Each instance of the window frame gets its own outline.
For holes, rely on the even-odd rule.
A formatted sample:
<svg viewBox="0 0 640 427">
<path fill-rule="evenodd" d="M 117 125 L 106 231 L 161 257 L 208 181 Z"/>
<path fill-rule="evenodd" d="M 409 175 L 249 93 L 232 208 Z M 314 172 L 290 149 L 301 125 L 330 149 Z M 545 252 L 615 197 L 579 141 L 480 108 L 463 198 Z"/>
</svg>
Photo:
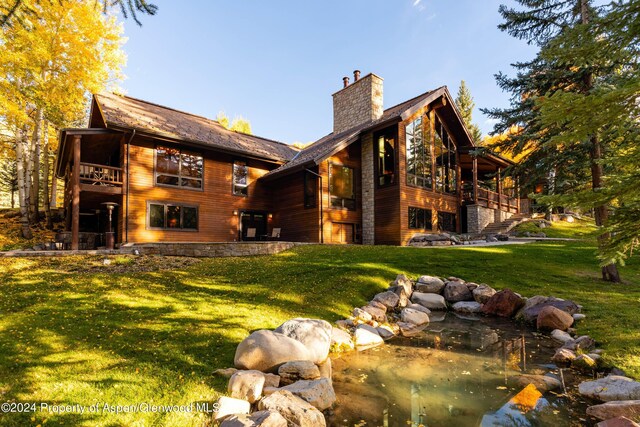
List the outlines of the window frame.
<svg viewBox="0 0 640 427">
<path fill-rule="evenodd" d="M 440 135 L 440 140 L 447 153 L 448 165 L 439 166 L 436 160 L 434 164 L 435 173 L 434 178 L 435 185 L 434 188 L 436 192 L 448 195 L 458 195 L 458 186 L 460 178 L 458 168 L 459 164 L 458 151 L 458 147 L 447 126 L 436 111 L 433 133 L 434 132 L 433 144 L 434 156 L 434 160 L 436 159 L 435 153 L 436 149 L 435 145 L 438 134 L 438 125 L 439 123 L 443 135 L 447 134 L 447 145 L 444 144 L 444 139 Z M 443 180 L 440 189 L 437 181 L 439 170 L 443 170 Z M 452 154 L 454 160 L 452 169 L 450 160 Z M 453 189 L 450 188 L 451 180 L 453 180 Z M 447 171 L 453 171 L 453 179 L 451 173 L 447 174 Z"/>
<path fill-rule="evenodd" d="M 433 214 L 434 210 L 429 208 L 409 206 L 407 210 L 407 228 L 410 230 L 416 230 L 433 231 Z M 411 215 L 410 211 L 413 209 L 419 211 L 425 212 L 429 212 L 429 218 L 428 225 L 425 216 L 425 225 L 429 226 L 424 228 L 412 227 L 411 224 Z"/>
<path fill-rule="evenodd" d="M 177 189 L 184 189 L 192 191 L 197 191 L 204 192 L 205 170 L 205 159 L 203 153 L 196 151 L 184 150 L 180 147 L 173 147 L 166 145 L 156 144 L 154 148 L 154 186 Z M 179 154 L 178 170 L 178 174 L 162 173 L 158 171 L 158 149 L 161 148 L 178 150 Z M 202 175 L 200 178 L 196 178 L 182 175 L 182 156 L 183 154 L 199 156 L 202 160 Z M 179 180 L 177 185 L 158 183 L 158 175 L 163 175 L 171 177 L 175 177 Z M 182 185 L 182 178 L 186 179 L 197 180 L 201 182 L 200 188 L 191 187 Z"/>
<path fill-rule="evenodd" d="M 356 179 L 357 176 L 355 167 L 350 166 L 343 164 L 335 162 L 328 162 L 328 182 L 329 204 L 329 209 L 340 210 L 357 211 L 357 188 L 358 190 Z M 333 178 L 332 169 L 335 166 L 350 169 L 352 172 L 353 199 L 340 198 L 342 201 L 341 206 L 334 206 L 333 201 L 332 186 L 332 176 Z M 353 200 L 353 208 L 345 207 L 344 200 Z"/>
<path fill-rule="evenodd" d="M 182 203 L 169 201 L 146 200 L 146 230 L 161 231 L 195 232 L 199 232 L 199 222 L 200 216 L 199 205 L 195 204 Z M 163 206 L 163 211 L 164 215 L 163 219 L 164 227 L 151 227 L 151 205 L 156 205 Z M 176 228 L 171 227 L 167 227 L 167 212 L 169 207 L 180 207 L 180 227 Z M 184 208 L 196 209 L 196 228 L 183 228 L 184 218 Z"/>
<path fill-rule="evenodd" d="M 373 134 L 374 154 L 374 158 L 376 182 L 377 188 L 382 188 L 394 186 L 398 183 L 398 136 L 397 127 L 393 128 L 390 128 L 377 132 Z M 380 146 L 379 142 L 380 138 L 384 138 L 385 144 L 387 139 L 393 140 L 393 171 L 390 173 L 381 173 L 380 168 Z M 381 183 L 381 178 L 385 178 L 390 176 L 390 181 Z"/>
<path fill-rule="evenodd" d="M 231 185 L 231 192 L 233 196 L 242 197 L 249 197 L 249 191 L 248 191 L 250 183 L 249 181 L 250 171 L 247 161 L 237 159 L 239 160 L 234 160 L 231 164 L 232 171 L 231 172 L 232 176 Z M 246 169 L 246 185 L 243 187 L 241 187 L 241 184 L 236 184 L 236 176 L 235 172 L 236 164 L 244 166 Z M 245 189 L 245 193 L 236 192 L 236 188 L 237 186 Z"/>
<path fill-rule="evenodd" d="M 457 213 L 448 212 L 446 211 L 437 211 L 438 231 L 451 233 L 455 233 L 457 232 L 458 224 L 458 217 Z M 444 223 L 444 221 L 441 221 L 441 215 L 449 215 L 452 217 L 453 221 L 453 230 L 445 230 L 445 229 L 441 227 L 441 223 Z"/>
<path fill-rule="evenodd" d="M 431 191 L 434 191 L 433 160 L 434 162 L 431 126 L 431 120 L 427 113 L 423 113 L 404 123 L 405 149 L 405 165 L 406 185 L 413 187 Z M 417 159 L 419 156 L 424 164 L 428 158 L 428 165 L 423 165 L 423 171 L 425 166 L 428 166 L 428 173 L 417 174 L 417 167 L 414 173 L 410 173 L 408 166 L 409 152 L 412 152 L 412 157 Z M 416 129 L 420 129 L 423 150 L 419 153 L 415 149 L 415 142 L 410 147 L 407 129 L 412 124 L 413 130 L 411 136 L 415 139 Z M 420 122 L 418 127 L 415 123 Z"/>
</svg>

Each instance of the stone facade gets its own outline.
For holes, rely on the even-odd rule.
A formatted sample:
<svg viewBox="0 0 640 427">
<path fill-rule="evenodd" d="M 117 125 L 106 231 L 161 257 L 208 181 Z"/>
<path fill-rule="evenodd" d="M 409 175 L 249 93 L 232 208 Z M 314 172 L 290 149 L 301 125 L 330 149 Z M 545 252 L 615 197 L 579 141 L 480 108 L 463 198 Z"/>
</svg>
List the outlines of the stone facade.
<svg viewBox="0 0 640 427">
<path fill-rule="evenodd" d="M 361 138 L 361 145 L 362 149 L 361 158 L 362 213 L 362 244 L 369 245 L 375 244 L 375 190 L 373 133 L 368 133 Z"/>
<path fill-rule="evenodd" d="M 467 232 L 470 234 L 481 234 L 487 226 L 493 223 L 500 223 L 514 215 L 511 213 L 502 211 L 497 209 L 493 209 L 477 205 L 467 205 Z"/>
<path fill-rule="evenodd" d="M 340 133 L 346 130 L 382 117 L 383 111 L 383 79 L 373 74 L 368 74 L 345 88 L 333 94 L 334 133 Z"/>
<path fill-rule="evenodd" d="M 133 244 L 130 248 L 139 250 L 141 254 L 147 255 L 152 254 L 171 256 L 208 257 L 229 257 L 263 255 L 272 255 L 290 249 L 297 244 L 290 242 L 231 242 L 229 243 L 159 243 Z"/>
</svg>

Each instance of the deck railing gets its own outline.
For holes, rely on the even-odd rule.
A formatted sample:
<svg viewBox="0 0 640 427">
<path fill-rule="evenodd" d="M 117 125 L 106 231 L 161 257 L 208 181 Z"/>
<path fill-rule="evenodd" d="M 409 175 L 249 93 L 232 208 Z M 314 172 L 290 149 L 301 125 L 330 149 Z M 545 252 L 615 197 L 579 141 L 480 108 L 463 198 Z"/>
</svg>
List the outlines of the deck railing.
<svg viewBox="0 0 640 427">
<path fill-rule="evenodd" d="M 122 168 L 97 164 L 80 162 L 80 182 L 84 184 L 104 186 L 119 187 L 123 186 L 122 175 Z"/>
<path fill-rule="evenodd" d="M 486 207 L 514 213 L 518 213 L 519 209 L 519 200 L 516 198 L 512 198 L 504 194 L 499 194 L 490 190 L 478 187 L 477 192 L 477 200 L 473 200 L 473 191 L 465 191 L 464 196 L 464 200 L 467 202 L 475 203 Z"/>
</svg>

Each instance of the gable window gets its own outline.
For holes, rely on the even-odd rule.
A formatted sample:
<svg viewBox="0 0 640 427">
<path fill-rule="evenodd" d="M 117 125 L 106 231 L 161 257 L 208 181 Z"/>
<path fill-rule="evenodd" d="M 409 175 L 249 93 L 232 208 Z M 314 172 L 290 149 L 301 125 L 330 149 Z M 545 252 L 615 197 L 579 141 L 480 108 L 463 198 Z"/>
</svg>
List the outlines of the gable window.
<svg viewBox="0 0 640 427">
<path fill-rule="evenodd" d="M 395 137 L 388 131 L 387 133 L 374 136 L 374 140 L 376 152 L 378 181 L 378 186 L 383 186 L 395 183 L 395 144 Z"/>
<path fill-rule="evenodd" d="M 429 209 L 425 209 L 413 207 L 409 207 L 408 210 L 409 225 L 409 229 L 432 230 L 432 211 Z"/>
<path fill-rule="evenodd" d="M 331 204 L 332 207 L 352 210 L 356 209 L 354 169 L 349 167 L 337 164 L 331 164 L 329 170 L 329 188 Z"/>
<path fill-rule="evenodd" d="M 406 139 L 406 162 L 407 184 L 430 189 L 432 188 L 432 165 L 430 141 L 428 137 L 429 132 L 425 132 L 425 125 L 428 126 L 429 122 L 422 115 L 406 125 L 405 129 Z"/>
<path fill-rule="evenodd" d="M 304 208 L 313 208 L 317 206 L 317 191 L 318 193 L 317 177 L 308 171 L 304 171 Z"/>
<path fill-rule="evenodd" d="M 245 162 L 235 161 L 233 164 L 233 191 L 232 189 L 234 195 L 243 196 L 248 196 L 248 168 Z"/>
<path fill-rule="evenodd" d="M 196 206 L 173 203 L 147 202 L 147 223 L 149 229 L 185 231 L 196 231 L 198 228 L 198 207 Z"/>
<path fill-rule="evenodd" d="M 435 130 L 434 152 L 436 167 L 436 190 L 444 193 L 455 194 L 457 190 L 457 173 L 456 150 L 455 144 L 442 124 L 439 119 L 436 119 Z"/>
<path fill-rule="evenodd" d="M 191 189 L 203 189 L 203 155 L 188 152 L 175 148 L 156 146 L 155 181 L 156 185 L 167 186 L 172 186 Z"/>
<path fill-rule="evenodd" d="M 440 231 L 456 232 L 456 215 L 452 213 L 444 212 L 438 212 L 438 227 Z"/>
</svg>

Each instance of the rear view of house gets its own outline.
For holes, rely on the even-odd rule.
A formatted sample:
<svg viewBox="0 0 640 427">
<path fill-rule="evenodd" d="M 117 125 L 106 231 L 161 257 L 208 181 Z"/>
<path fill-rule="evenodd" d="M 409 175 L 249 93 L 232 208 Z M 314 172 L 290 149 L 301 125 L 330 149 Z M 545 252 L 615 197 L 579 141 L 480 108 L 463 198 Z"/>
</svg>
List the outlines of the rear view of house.
<svg viewBox="0 0 640 427">
<path fill-rule="evenodd" d="M 280 240 L 325 243 L 406 244 L 415 233 L 446 231 L 480 233 L 484 227 L 518 212 L 517 183 L 500 175 L 509 162 L 493 154 L 479 156 L 446 87 L 437 88 L 388 109 L 383 108 L 383 79 L 371 73 L 363 77 L 356 70 L 352 84 L 345 77 L 342 89 L 333 94 L 334 131 L 302 150 L 268 139 L 229 131 L 215 121 L 129 97 L 111 94 L 94 95 L 88 129 L 63 129 L 56 166 L 57 177 L 65 179 L 66 228 L 71 248 L 84 248 L 104 244 L 104 233 L 112 230 L 116 242 L 225 242 L 261 238 L 280 228 Z"/>
</svg>

